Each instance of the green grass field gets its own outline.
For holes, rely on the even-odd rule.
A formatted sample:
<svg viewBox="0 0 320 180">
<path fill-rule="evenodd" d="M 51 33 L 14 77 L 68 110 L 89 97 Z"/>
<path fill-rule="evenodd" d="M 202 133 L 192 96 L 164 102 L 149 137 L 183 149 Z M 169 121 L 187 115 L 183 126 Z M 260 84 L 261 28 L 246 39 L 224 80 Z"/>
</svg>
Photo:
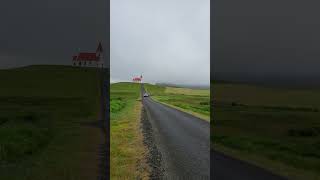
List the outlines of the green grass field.
<svg viewBox="0 0 320 180">
<path fill-rule="evenodd" d="M 170 106 L 186 112 L 208 121 L 210 120 L 210 103 L 209 105 L 210 97 L 210 90 L 208 89 L 203 90 L 203 89 L 178 88 L 170 87 L 158 86 L 158 85 L 145 84 L 144 86 L 147 92 L 151 94 L 151 96 L 153 99 Z"/>
<path fill-rule="evenodd" d="M 279 174 L 295 179 L 320 179 L 320 93 L 320 89 L 306 90 L 302 89 L 276 88 L 259 87 L 251 85 L 221 83 L 217 83 L 213 85 L 214 108 L 213 109 L 214 114 L 212 126 L 212 135 L 211 139 L 214 148 L 236 157 L 253 163 Z"/>
<path fill-rule="evenodd" d="M 31 66 L 22 68 L 6 70 L 0 70 L 0 81 L 1 85 L 0 92 L 0 179 L 13 180 L 21 180 L 26 179 L 30 180 L 57 179 L 63 180 L 76 179 L 93 179 L 97 178 L 99 171 L 99 145 L 105 141 L 102 133 L 100 129 L 85 124 L 98 121 L 100 95 L 99 78 L 96 70 L 92 69 L 75 68 L 64 66 Z"/>
<path fill-rule="evenodd" d="M 140 92 L 141 88 L 140 84 L 132 83 L 116 83 L 111 85 L 110 92 L 110 115 L 111 119 L 110 124 L 110 175 L 111 179 L 148 179 L 149 175 L 149 168 L 146 162 L 146 157 L 147 150 L 143 143 L 142 129 L 140 127 L 140 122 L 142 103 L 141 104 Z"/>
</svg>

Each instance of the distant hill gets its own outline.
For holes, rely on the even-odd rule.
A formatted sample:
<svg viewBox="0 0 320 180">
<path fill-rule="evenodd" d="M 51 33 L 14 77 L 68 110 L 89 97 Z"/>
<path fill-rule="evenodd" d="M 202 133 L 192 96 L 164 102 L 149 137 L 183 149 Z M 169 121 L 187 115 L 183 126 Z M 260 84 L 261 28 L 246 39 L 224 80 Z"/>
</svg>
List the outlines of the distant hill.
<svg viewBox="0 0 320 180">
<path fill-rule="evenodd" d="M 275 87 L 296 88 L 320 88 L 320 77 L 314 76 L 298 76 L 294 77 L 284 76 L 267 76 L 241 75 L 239 74 L 238 76 L 222 77 L 217 76 L 214 78 L 210 78 L 214 80 L 212 80 L 211 84 L 218 83 L 224 83 L 241 84 L 254 85 L 270 87 Z"/>
<path fill-rule="evenodd" d="M 208 85 L 195 85 L 181 84 L 165 83 L 155 83 L 155 85 L 164 86 L 170 87 L 183 88 L 199 89 L 208 89 L 211 87 Z"/>
</svg>

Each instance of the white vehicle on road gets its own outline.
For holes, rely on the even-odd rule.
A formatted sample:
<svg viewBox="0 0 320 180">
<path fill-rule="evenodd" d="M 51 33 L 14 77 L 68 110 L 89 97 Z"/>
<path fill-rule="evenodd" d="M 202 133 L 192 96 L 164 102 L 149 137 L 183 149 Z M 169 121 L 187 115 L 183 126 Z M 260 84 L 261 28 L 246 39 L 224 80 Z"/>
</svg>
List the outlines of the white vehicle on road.
<svg viewBox="0 0 320 180">
<path fill-rule="evenodd" d="M 143 97 L 144 96 L 145 97 L 149 97 L 149 94 L 148 93 L 144 93 Z"/>
</svg>

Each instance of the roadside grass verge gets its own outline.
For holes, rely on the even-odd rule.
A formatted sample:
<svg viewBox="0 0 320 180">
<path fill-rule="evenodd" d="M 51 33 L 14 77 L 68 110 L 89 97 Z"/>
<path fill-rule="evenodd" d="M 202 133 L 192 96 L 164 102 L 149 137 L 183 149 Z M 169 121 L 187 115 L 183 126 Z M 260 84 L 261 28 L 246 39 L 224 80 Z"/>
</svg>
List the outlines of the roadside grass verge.
<svg viewBox="0 0 320 180">
<path fill-rule="evenodd" d="M 159 85 L 143 84 L 146 90 L 151 96 L 155 100 L 159 102 L 180 110 L 193 115 L 207 121 L 210 121 L 210 103 L 209 105 L 210 97 L 210 91 L 208 90 L 200 89 L 178 88 L 158 86 Z"/>
<path fill-rule="evenodd" d="M 83 69 L 64 66 L 31 66 L 22 68 L 0 71 L 0 80 L 1 84 L 0 95 L 0 179 L 14 180 L 17 179 L 31 179 L 35 180 L 39 179 L 59 179 L 63 180 L 76 179 L 93 179 L 98 177 L 99 171 L 99 145 L 104 142 L 104 137 L 99 129 L 83 125 L 85 123 L 91 123 L 97 121 L 99 108 L 99 89 L 98 84 L 99 80 L 96 71 L 92 69 Z"/>
<path fill-rule="evenodd" d="M 320 123 L 319 100 L 317 105 L 315 99 L 320 99 L 320 94 L 314 90 L 265 88 L 238 84 L 214 84 L 214 105 L 213 109 L 214 113 L 211 137 L 213 148 L 240 159 L 248 161 L 259 166 L 270 170 L 278 174 L 294 179 L 320 179 Z"/>
<path fill-rule="evenodd" d="M 165 89 L 165 93 L 170 94 L 176 94 L 187 95 L 204 96 L 210 96 L 210 91 L 207 89 L 198 89 L 182 88 L 166 87 Z"/>
<path fill-rule="evenodd" d="M 142 106 L 140 98 L 140 84 L 128 83 L 117 83 L 111 85 L 110 110 L 110 118 L 111 116 L 110 125 L 110 179 L 148 179 L 149 175 L 149 168 L 146 162 L 145 155 L 146 157 L 147 150 L 143 143 L 143 138 L 140 120 L 141 120 L 141 110 Z"/>
</svg>

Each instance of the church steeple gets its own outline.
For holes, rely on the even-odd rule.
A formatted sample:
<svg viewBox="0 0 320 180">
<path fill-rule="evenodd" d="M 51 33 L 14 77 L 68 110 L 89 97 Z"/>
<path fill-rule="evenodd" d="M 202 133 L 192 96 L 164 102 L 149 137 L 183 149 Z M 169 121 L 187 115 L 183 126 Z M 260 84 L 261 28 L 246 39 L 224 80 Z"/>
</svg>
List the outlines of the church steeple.
<svg viewBox="0 0 320 180">
<path fill-rule="evenodd" d="M 102 53 L 103 51 L 101 42 L 99 42 L 99 44 L 96 50 L 96 53 Z"/>
</svg>

